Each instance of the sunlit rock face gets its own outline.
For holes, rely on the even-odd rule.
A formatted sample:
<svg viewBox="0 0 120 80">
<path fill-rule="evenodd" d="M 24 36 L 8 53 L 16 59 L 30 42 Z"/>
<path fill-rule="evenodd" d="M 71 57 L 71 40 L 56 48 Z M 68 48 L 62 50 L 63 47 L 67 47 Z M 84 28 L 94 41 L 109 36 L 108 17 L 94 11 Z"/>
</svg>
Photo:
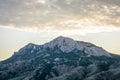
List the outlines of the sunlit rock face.
<svg viewBox="0 0 120 80">
<path fill-rule="evenodd" d="M 5 80 L 25 80 L 40 80 L 38 79 L 47 80 L 66 80 L 70 79 L 74 80 L 78 79 L 79 80 L 90 80 L 95 79 L 97 80 L 105 78 L 109 80 L 109 79 L 113 80 L 118 79 L 120 79 L 119 77 L 114 77 L 119 75 L 119 67 L 117 66 L 120 66 L 119 58 L 120 56 L 111 54 L 103 49 L 102 48 L 90 43 L 81 41 L 76 41 L 70 38 L 60 36 L 49 42 L 42 45 L 35 45 L 37 44 L 30 43 L 22 48 L 17 52 L 15 52 L 13 56 L 4 61 L 0 62 L 0 79 Z M 108 75 L 110 75 L 112 74 L 114 75 L 109 78 Z M 118 71 L 117 74 L 114 72 Z M 106 74 L 104 75 L 101 74 Z"/>
<path fill-rule="evenodd" d="M 45 48 L 50 47 L 48 48 L 53 49 L 57 47 L 63 52 L 67 53 L 71 52 L 76 49 L 77 50 L 83 51 L 87 54 L 89 55 L 100 56 L 110 56 L 110 54 L 106 51 L 101 48 L 94 45 L 93 44 L 80 41 L 76 41 L 70 38 L 59 36 L 61 37 L 59 37 L 48 43 L 44 45 Z"/>
</svg>

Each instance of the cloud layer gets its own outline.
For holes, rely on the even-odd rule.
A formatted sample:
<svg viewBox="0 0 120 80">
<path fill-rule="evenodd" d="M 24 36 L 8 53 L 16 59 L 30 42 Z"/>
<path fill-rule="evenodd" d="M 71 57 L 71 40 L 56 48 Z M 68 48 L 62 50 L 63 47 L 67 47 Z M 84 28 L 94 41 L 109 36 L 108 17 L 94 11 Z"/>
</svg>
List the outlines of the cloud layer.
<svg viewBox="0 0 120 80">
<path fill-rule="evenodd" d="M 120 0 L 0 0 L 0 25 L 4 25 L 10 28 L 12 27 L 10 26 L 16 26 L 14 27 L 19 29 L 38 30 L 80 30 L 92 28 L 96 29 L 99 27 L 99 29 L 101 29 L 100 27 L 110 27 L 110 28 L 111 29 L 114 25 L 114 27 L 119 28 L 120 26 Z"/>
</svg>

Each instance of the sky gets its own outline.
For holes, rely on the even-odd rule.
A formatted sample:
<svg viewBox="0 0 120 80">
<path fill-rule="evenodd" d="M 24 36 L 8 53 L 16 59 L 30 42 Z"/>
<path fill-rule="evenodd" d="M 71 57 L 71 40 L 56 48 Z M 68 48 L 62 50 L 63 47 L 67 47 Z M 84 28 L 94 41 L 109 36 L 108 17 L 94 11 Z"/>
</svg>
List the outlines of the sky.
<svg viewBox="0 0 120 80">
<path fill-rule="evenodd" d="M 42 44 L 43 44 L 59 36 L 71 37 L 72 38 L 76 40 L 90 42 L 102 47 L 108 51 L 113 53 L 120 54 L 120 4 L 120 0 L 0 0 L 0 60 L 3 60 L 11 56 L 14 52 L 15 51 L 17 51 L 22 47 L 29 43 Z"/>
</svg>

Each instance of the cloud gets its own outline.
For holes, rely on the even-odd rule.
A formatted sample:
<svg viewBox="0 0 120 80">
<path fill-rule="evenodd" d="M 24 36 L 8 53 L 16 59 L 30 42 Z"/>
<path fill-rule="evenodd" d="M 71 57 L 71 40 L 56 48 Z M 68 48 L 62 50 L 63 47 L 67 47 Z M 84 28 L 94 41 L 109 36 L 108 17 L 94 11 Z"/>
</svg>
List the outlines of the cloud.
<svg viewBox="0 0 120 80">
<path fill-rule="evenodd" d="M 22 30 L 34 31 L 47 30 L 64 30 L 79 30 L 90 29 L 94 27 L 100 30 L 100 31 L 98 32 L 103 31 L 102 28 L 103 26 L 109 28 L 109 29 L 113 29 L 114 26 L 115 28 L 115 29 L 120 27 L 120 1 L 118 0 L 0 0 L 0 25 L 4 25 L 4 27 L 6 26 L 10 28 L 12 28 L 10 25 L 14 26 L 14 28 Z"/>
<path fill-rule="evenodd" d="M 30 27 L 28 28 L 24 27 L 26 28 L 17 28 L 11 25 L 12 26 L 0 26 L 0 28 L 5 28 L 15 30 L 27 32 L 30 32 L 40 34 L 41 36 L 44 35 L 42 36 L 48 35 L 46 36 L 53 37 L 54 36 L 55 37 L 63 35 L 64 36 L 70 37 L 74 35 L 75 37 L 75 35 L 86 36 L 88 34 L 105 32 L 105 33 L 108 32 L 106 33 L 116 31 L 120 31 L 120 28 L 119 28 L 112 26 L 109 27 L 105 26 L 96 26 L 98 27 L 94 26 L 88 27 L 85 28 L 85 27 L 81 29 L 61 29 L 63 30 L 59 29 L 53 29 L 55 30 L 51 29 L 38 29 L 37 27 L 31 28 Z"/>
</svg>

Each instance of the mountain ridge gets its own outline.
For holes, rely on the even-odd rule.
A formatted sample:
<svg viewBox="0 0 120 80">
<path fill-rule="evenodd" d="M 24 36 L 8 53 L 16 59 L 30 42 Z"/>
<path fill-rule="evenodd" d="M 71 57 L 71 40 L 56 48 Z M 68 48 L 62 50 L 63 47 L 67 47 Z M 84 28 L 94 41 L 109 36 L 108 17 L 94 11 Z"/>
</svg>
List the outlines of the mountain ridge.
<svg viewBox="0 0 120 80">
<path fill-rule="evenodd" d="M 60 36 L 49 42 L 42 45 L 39 45 L 31 43 L 28 44 L 22 48 L 17 52 L 15 52 L 13 56 L 4 61 L 3 60 L 0 64 L 0 79 L 5 80 L 93 80 L 91 79 L 100 80 L 104 80 L 108 79 L 108 80 L 113 80 L 120 79 L 119 77 L 115 78 L 115 76 L 118 76 L 120 72 L 119 70 L 116 75 L 114 72 L 118 70 L 120 65 L 119 56 L 111 54 L 102 48 L 95 45 L 91 43 L 81 41 L 77 41 L 70 38 Z M 102 74 L 108 75 L 114 74 L 113 78 L 114 79 L 109 79 L 110 78 L 107 76 L 103 76 Z"/>
<path fill-rule="evenodd" d="M 102 48 L 88 42 L 78 41 L 74 40 L 71 38 L 60 36 L 47 43 L 40 45 L 35 44 L 31 43 L 30 43 L 23 48 L 29 48 L 34 46 L 35 49 L 36 47 L 41 46 L 38 48 L 42 47 L 44 48 L 48 48 L 48 47 L 53 49 L 53 48 L 57 46 L 59 48 L 60 48 L 61 51 L 68 53 L 75 49 L 82 50 L 83 50 L 84 46 L 85 48 L 88 47 L 97 47 L 106 52 L 103 53 L 109 53 Z M 111 55 L 107 55 L 105 56 L 109 56 Z"/>
</svg>

